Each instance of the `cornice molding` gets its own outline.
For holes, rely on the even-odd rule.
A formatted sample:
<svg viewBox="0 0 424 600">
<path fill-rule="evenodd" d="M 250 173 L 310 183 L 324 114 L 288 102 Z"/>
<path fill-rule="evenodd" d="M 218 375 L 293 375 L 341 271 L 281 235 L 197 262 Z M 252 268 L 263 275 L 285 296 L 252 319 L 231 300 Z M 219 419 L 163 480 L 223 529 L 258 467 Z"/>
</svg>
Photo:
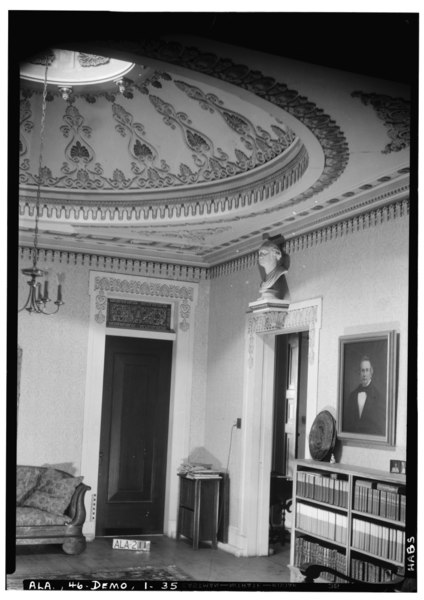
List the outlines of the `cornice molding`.
<svg viewBox="0 0 424 600">
<path fill-rule="evenodd" d="M 253 268 L 257 263 L 257 250 L 253 251 L 236 258 L 211 267 L 185 266 L 168 262 L 145 261 L 140 259 L 106 256 L 93 253 L 75 252 L 63 250 L 39 249 L 39 262 L 57 262 L 78 266 L 122 272 L 151 277 L 159 277 L 171 280 L 199 282 L 198 281 L 226 276 L 238 271 Z M 389 221 L 409 216 L 409 197 L 394 202 L 311 231 L 292 238 L 286 241 L 285 248 L 286 252 L 290 254 L 310 248 L 322 243 L 327 243 L 356 232 L 381 225 Z M 30 261 L 32 257 L 32 247 L 19 246 L 19 258 Z"/>
<path fill-rule="evenodd" d="M 409 215 L 409 197 L 404 199 L 379 207 L 367 212 L 363 212 L 348 218 L 293 238 L 286 242 L 286 251 L 290 254 L 326 242 L 330 242 L 353 233 L 363 230 L 382 225 L 387 222 L 393 220 Z"/>
<path fill-rule="evenodd" d="M 146 261 L 130 258 L 123 258 L 82 252 L 62 251 L 47 249 L 39 249 L 39 262 L 42 267 L 42 262 L 55 262 L 67 264 L 74 266 L 83 266 L 88 268 L 103 269 L 108 271 L 112 270 L 117 273 L 130 273 L 134 275 L 152 277 L 159 277 L 165 279 L 181 281 L 196 282 L 207 279 L 207 267 L 188 266 L 170 263 L 150 261 Z M 32 260 L 32 247 L 19 246 L 19 257 L 23 260 Z"/>
<path fill-rule="evenodd" d="M 290 254 L 310 248 L 322 243 L 330 242 L 358 231 L 381 225 L 388 221 L 400 218 L 409 215 L 409 198 L 405 198 L 369 211 L 364 213 L 358 214 L 351 217 L 294 237 L 286 241 L 285 246 L 285 251 Z M 231 274 L 238 271 L 251 268 L 257 264 L 257 250 L 229 261 L 213 266 L 208 269 L 208 278 L 213 279 Z"/>
<path fill-rule="evenodd" d="M 409 167 L 405 167 L 371 182 L 368 182 L 346 192 L 313 205 L 305 211 L 298 212 L 295 216 L 291 211 L 290 215 L 280 221 L 259 228 L 255 227 L 257 236 L 267 234 L 284 227 L 284 234 L 286 238 L 290 235 L 299 235 L 317 228 L 332 221 L 348 216 L 359 210 L 364 210 L 369 206 L 389 201 L 409 193 Z M 241 255 L 249 253 L 252 249 L 252 242 L 246 241 L 243 236 L 233 239 L 228 243 L 215 246 L 213 254 L 208 254 L 208 260 L 210 264 L 220 264 L 234 257 L 228 254 L 233 246 Z M 236 220 L 252 219 L 253 215 L 241 215 L 237 218 L 226 217 L 224 222 L 229 223 Z M 280 210 L 282 206 L 278 205 L 267 209 L 268 215 Z M 336 206 L 339 202 L 341 207 L 338 211 Z M 212 223 L 223 223 L 222 219 Z M 331 211 L 331 216 L 327 215 L 330 207 Z"/>
</svg>

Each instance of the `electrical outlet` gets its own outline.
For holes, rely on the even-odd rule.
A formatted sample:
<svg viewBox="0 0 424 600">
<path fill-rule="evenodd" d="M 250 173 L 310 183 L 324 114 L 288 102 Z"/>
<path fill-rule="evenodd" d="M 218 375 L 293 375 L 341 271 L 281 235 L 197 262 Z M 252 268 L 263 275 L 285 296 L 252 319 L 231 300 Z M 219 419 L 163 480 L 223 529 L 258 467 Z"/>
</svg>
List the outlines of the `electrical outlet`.
<svg viewBox="0 0 424 600">
<path fill-rule="evenodd" d="M 242 420 L 241 418 L 237 418 L 236 421 L 236 425 L 237 429 L 241 429 L 241 424 Z"/>
</svg>

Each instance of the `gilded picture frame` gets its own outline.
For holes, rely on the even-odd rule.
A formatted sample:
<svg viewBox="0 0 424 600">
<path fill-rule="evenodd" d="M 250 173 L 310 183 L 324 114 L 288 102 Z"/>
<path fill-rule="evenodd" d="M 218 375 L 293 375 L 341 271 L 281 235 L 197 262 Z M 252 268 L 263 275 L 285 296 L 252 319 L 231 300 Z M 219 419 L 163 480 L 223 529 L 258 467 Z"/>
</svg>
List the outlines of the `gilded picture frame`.
<svg viewBox="0 0 424 600">
<path fill-rule="evenodd" d="M 363 334 L 343 336 L 339 338 L 339 385 L 337 431 L 337 437 L 353 445 L 380 446 L 394 446 L 396 430 L 397 352 L 397 336 L 395 330 Z"/>
</svg>

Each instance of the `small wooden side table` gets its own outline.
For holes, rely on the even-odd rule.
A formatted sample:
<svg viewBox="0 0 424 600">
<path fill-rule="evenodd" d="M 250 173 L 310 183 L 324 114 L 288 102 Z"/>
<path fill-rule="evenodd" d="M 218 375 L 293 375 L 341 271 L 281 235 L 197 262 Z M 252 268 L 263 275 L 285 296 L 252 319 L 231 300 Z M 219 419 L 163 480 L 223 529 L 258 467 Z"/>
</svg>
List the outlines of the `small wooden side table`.
<svg viewBox="0 0 424 600">
<path fill-rule="evenodd" d="M 205 477 L 199 476 L 191 477 L 183 474 L 179 474 L 180 480 L 180 491 L 177 530 L 177 540 L 179 540 L 181 535 L 193 540 L 193 549 L 198 549 L 200 541 L 211 541 L 213 549 L 217 548 L 218 515 L 219 489 L 220 476 L 212 477 L 211 476 Z"/>
</svg>

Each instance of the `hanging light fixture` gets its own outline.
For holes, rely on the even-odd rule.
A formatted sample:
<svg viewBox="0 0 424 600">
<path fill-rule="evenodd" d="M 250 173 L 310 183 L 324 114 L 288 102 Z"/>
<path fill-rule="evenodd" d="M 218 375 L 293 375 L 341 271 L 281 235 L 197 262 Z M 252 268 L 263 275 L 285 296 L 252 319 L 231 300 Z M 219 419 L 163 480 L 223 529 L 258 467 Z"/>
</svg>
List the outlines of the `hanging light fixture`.
<svg viewBox="0 0 424 600">
<path fill-rule="evenodd" d="M 47 82 L 48 60 L 48 56 L 46 56 L 45 63 L 45 72 L 42 101 L 42 111 L 40 133 L 40 147 L 35 212 L 35 220 L 34 235 L 32 255 L 33 262 L 31 267 L 22 269 L 21 272 L 31 278 L 27 282 L 29 286 L 29 293 L 25 305 L 17 311 L 20 312 L 26 309 L 30 314 L 33 312 L 46 315 L 52 315 L 58 312 L 60 306 L 64 304 L 62 300 L 62 287 L 64 280 L 64 273 L 57 273 L 57 280 L 58 284 L 57 291 L 57 298 L 54 302 L 55 308 L 52 310 L 47 310 L 48 304 L 51 300 L 49 296 L 49 270 L 40 269 L 37 264 L 39 251 L 38 246 L 38 228 L 40 209 L 41 183 L 42 181 L 42 166 L 44 142 L 46 110 Z M 44 286 L 36 279 L 44 277 Z"/>
</svg>

